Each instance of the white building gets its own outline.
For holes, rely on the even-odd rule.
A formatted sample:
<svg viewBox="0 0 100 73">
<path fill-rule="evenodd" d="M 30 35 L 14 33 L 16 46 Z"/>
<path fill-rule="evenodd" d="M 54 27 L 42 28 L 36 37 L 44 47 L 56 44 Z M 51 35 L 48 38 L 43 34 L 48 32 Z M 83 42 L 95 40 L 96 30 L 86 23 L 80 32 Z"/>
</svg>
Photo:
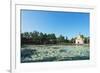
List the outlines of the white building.
<svg viewBox="0 0 100 73">
<path fill-rule="evenodd" d="M 80 34 L 77 38 L 76 36 L 75 43 L 76 44 L 84 44 L 84 40 L 81 36 Z"/>
</svg>

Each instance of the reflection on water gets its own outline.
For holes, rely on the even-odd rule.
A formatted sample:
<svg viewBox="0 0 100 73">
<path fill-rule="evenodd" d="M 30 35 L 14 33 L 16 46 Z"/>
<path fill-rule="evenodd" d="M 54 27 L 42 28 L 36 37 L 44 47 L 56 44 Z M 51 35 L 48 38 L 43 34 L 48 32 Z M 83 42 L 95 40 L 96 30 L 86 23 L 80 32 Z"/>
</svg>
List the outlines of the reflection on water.
<svg viewBox="0 0 100 73">
<path fill-rule="evenodd" d="M 21 62 L 24 63 L 28 62 L 26 63 L 31 62 L 39 62 L 54 61 L 68 61 L 71 60 L 69 61 L 74 60 L 89 60 L 89 53 L 90 55 L 89 50 L 89 45 L 66 45 L 68 46 L 64 45 L 23 45 L 21 49 Z"/>
</svg>

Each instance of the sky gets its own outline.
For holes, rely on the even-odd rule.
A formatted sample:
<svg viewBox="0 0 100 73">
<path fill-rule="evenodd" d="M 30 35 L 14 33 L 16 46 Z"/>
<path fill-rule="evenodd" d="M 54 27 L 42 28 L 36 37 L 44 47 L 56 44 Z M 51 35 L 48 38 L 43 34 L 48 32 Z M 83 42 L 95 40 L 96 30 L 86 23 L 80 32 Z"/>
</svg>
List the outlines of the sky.
<svg viewBox="0 0 100 73">
<path fill-rule="evenodd" d="M 58 11 L 50 11 L 34 10 L 21 10 L 21 30 L 22 34 L 24 32 L 31 32 L 36 31 L 45 33 L 49 34 L 50 33 L 55 33 L 56 35 L 57 36 L 62 35 L 66 37 L 66 35 L 69 39 L 76 36 L 76 35 L 81 34 L 87 36 L 89 36 L 89 13 L 75 12 L 66 12 L 62 11 L 64 12 Z"/>
</svg>

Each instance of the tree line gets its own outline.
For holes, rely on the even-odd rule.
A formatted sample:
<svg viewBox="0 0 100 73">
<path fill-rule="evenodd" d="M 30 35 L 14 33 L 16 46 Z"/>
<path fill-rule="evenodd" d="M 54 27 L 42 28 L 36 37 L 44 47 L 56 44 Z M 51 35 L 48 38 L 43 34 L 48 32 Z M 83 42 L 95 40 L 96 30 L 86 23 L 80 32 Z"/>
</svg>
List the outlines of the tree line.
<svg viewBox="0 0 100 73">
<path fill-rule="evenodd" d="M 53 33 L 51 33 L 49 34 L 36 31 L 32 31 L 34 32 L 27 32 L 21 33 L 21 42 L 22 46 L 24 44 L 33 44 L 37 45 L 37 44 L 41 45 L 46 44 L 62 44 L 75 43 L 75 41 L 76 37 L 71 39 L 68 39 L 67 35 L 65 38 L 63 35 L 61 35 L 58 37 Z M 84 38 L 84 43 L 89 43 L 89 37 L 84 37 L 86 36 L 81 35 L 82 38 Z"/>
</svg>

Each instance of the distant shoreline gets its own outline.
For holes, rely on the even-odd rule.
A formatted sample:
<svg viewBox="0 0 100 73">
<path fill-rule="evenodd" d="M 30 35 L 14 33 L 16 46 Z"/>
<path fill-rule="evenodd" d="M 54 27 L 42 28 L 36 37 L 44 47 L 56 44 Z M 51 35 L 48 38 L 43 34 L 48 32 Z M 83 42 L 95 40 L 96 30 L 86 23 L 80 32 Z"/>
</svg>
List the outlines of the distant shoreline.
<svg viewBox="0 0 100 73">
<path fill-rule="evenodd" d="M 89 44 L 77 44 L 68 43 L 64 44 L 24 44 L 21 46 L 28 45 L 38 45 L 36 46 L 41 45 L 46 45 L 50 46 L 55 45 L 73 45 L 71 46 L 76 45 L 76 46 L 79 45 L 91 45 Z"/>
</svg>

